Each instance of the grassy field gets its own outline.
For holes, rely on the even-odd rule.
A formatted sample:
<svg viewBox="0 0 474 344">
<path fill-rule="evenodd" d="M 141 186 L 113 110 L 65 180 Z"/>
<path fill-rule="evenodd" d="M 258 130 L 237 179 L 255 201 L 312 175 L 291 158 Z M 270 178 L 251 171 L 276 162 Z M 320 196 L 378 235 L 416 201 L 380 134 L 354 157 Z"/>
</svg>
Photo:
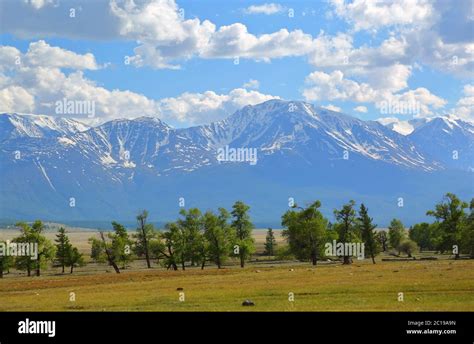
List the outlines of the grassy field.
<svg viewBox="0 0 474 344">
<path fill-rule="evenodd" d="M 11 278 L 0 281 L 0 311 L 121 311 L 337 311 L 474 311 L 474 261 L 443 261 L 384 262 L 373 265 L 366 262 L 345 266 L 337 264 L 323 265 L 313 268 L 307 265 L 257 267 L 219 269 L 211 268 L 205 270 L 191 269 L 184 271 L 165 271 L 156 269 L 144 271 L 125 271 L 121 274 L 101 273 L 78 275 Z M 241 302 L 249 298 L 256 304 L 252 307 L 242 307 Z M 185 300 L 180 302 L 178 288 L 183 288 Z M 397 299 L 400 292 L 404 292 L 404 301 L 400 303 Z M 76 302 L 69 301 L 71 291 L 75 293 Z M 288 300 L 289 293 L 294 293 L 294 303 Z"/>
<path fill-rule="evenodd" d="M 44 272 L 42 277 L 27 277 L 15 271 L 0 280 L 0 311 L 250 311 L 474 311 L 474 260 L 451 260 L 446 257 L 436 261 L 377 262 L 375 266 L 368 260 L 356 261 L 350 266 L 344 266 L 339 263 L 323 262 L 315 268 L 308 263 L 271 261 L 257 256 L 244 270 L 233 264 L 221 270 L 211 266 L 202 271 L 198 268 L 189 268 L 185 271 L 167 271 L 158 267 L 146 271 L 143 260 L 134 262 L 131 269 L 123 270 L 121 274 L 115 274 L 105 265 L 89 264 L 85 267 L 77 269 L 77 273 L 61 275 L 58 268 L 52 268 Z M 95 233 L 70 233 L 71 241 L 85 253 L 89 253 L 87 239 Z M 264 231 L 256 231 L 257 246 L 261 249 L 264 238 Z M 246 298 L 256 303 L 254 307 L 245 307 L 241 305 Z M 294 293 L 294 302 L 289 301 L 289 293 Z M 403 293 L 404 302 L 398 301 L 399 293 Z M 70 301 L 71 292 L 75 294 L 76 301 Z M 180 292 L 184 292 L 184 301 L 179 300 Z M 3 240 L 11 237 L 3 232 Z"/>
</svg>

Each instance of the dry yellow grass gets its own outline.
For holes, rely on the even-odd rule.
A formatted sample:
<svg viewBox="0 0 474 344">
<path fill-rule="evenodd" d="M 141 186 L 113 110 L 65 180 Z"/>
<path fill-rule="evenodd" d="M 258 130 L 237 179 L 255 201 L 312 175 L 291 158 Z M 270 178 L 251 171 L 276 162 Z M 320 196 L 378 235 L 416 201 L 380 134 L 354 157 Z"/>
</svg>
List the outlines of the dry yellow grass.
<svg viewBox="0 0 474 344">
<path fill-rule="evenodd" d="M 132 270 L 123 270 L 121 274 L 106 273 L 110 268 L 104 265 L 89 264 L 72 275 L 58 275 L 59 269 L 49 269 L 40 277 L 27 277 L 16 272 L 0 281 L 0 311 L 61 311 L 65 310 L 150 311 L 333 311 L 474 311 L 474 261 L 455 261 L 449 260 L 397 262 L 379 262 L 374 266 L 368 261 L 357 261 L 351 266 L 336 264 L 325 264 L 315 268 L 306 263 L 260 261 L 244 269 L 234 266 L 219 270 L 214 267 L 208 267 L 203 271 L 193 268 L 182 271 L 168 271 L 158 268 L 145 270 L 143 260 L 132 263 Z M 89 238 L 98 234 L 93 231 L 69 231 L 71 242 L 87 255 L 90 251 Z M 266 230 L 255 230 L 254 235 L 259 253 L 263 250 Z M 12 239 L 19 231 L 1 230 L 0 240 Z M 256 307 L 242 307 L 241 302 L 246 299 L 251 299 L 256 303 Z M 177 288 L 183 288 L 185 301 L 180 303 Z M 282 242 L 281 231 L 275 230 L 277 242 Z M 76 302 L 69 302 L 70 292 L 75 292 Z M 398 302 L 397 297 L 400 292 L 404 293 L 404 302 Z M 295 293 L 295 302 L 288 301 L 289 293 Z M 53 241 L 55 233 L 47 231 L 46 236 Z"/>
<path fill-rule="evenodd" d="M 235 267 L 219 270 L 212 267 L 204 270 L 190 269 L 183 271 L 166 271 L 159 269 L 136 271 L 124 271 L 120 274 L 110 273 L 95 273 L 87 275 L 77 275 L 6 278 L 0 281 L 0 311 L 80 311 L 84 310 L 129 311 L 341 311 L 474 311 L 474 261 L 443 261 L 383 262 L 373 265 L 369 261 L 357 262 L 350 266 L 336 264 L 319 266 L 314 268 L 307 264 L 295 264 L 291 266 L 254 266 L 243 269 Z M 257 304 L 253 307 L 242 307 L 241 302 L 249 298 Z M 183 288 L 185 301 L 180 303 L 178 288 Z M 69 302 L 70 292 L 75 292 L 76 302 Z M 398 302 L 397 297 L 400 292 L 404 293 L 404 302 Z M 295 302 L 288 301 L 289 293 L 295 293 Z"/>
</svg>

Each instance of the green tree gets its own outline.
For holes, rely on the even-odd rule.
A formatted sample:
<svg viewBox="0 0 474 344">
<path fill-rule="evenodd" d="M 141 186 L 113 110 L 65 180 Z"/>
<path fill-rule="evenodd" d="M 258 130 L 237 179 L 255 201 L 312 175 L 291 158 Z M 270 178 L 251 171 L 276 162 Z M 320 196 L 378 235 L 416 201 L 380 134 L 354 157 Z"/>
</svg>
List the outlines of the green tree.
<svg viewBox="0 0 474 344">
<path fill-rule="evenodd" d="M 300 211 L 292 210 L 288 210 L 282 217 L 282 226 L 286 228 L 282 231 L 282 235 L 288 243 L 288 253 L 293 254 L 298 260 L 310 260 L 312 265 L 316 265 L 318 260 L 323 254 L 323 249 L 326 237 L 326 230 L 328 226 L 328 220 L 322 214 L 319 209 L 321 205 L 320 201 L 316 201 L 306 208 L 302 208 L 294 205 L 293 209 L 298 208 Z"/>
<path fill-rule="evenodd" d="M 338 233 L 339 237 L 339 242 L 344 244 L 354 242 L 359 241 L 358 230 L 356 223 L 356 212 L 354 208 L 355 202 L 352 200 L 341 208 L 341 210 L 334 210 L 334 214 L 336 219 L 335 227 Z M 352 260 L 350 256 L 344 254 L 343 259 L 343 264 L 351 264 Z"/>
<path fill-rule="evenodd" d="M 388 240 L 388 236 L 386 231 L 384 230 L 379 230 L 376 235 L 376 239 L 380 246 L 383 252 L 384 252 L 387 250 Z"/>
<path fill-rule="evenodd" d="M 120 270 L 116 262 L 116 257 L 114 253 L 113 246 L 113 242 L 108 241 L 105 236 L 103 232 L 99 232 L 101 241 L 100 244 L 100 248 L 103 253 L 105 256 L 109 265 L 113 267 L 116 273 L 120 274 Z"/>
<path fill-rule="evenodd" d="M 268 228 L 266 238 L 265 245 L 265 249 L 264 254 L 270 256 L 274 256 L 276 247 L 277 246 L 276 241 L 273 230 L 272 228 Z"/>
<path fill-rule="evenodd" d="M 464 210 L 468 207 L 467 203 L 460 200 L 455 194 L 447 193 L 441 203 L 435 205 L 435 209 L 427 212 L 427 215 L 435 217 L 437 223 L 438 223 L 441 234 L 440 246 L 439 249 L 443 252 L 452 250 L 455 245 L 459 247 L 462 224 L 464 223 L 466 216 Z M 459 258 L 459 249 L 455 255 L 456 260 Z"/>
<path fill-rule="evenodd" d="M 181 269 L 185 270 L 187 261 L 189 256 L 188 241 L 188 236 L 186 228 L 179 220 L 174 223 L 171 223 L 168 227 L 170 231 L 170 235 L 167 237 L 171 240 L 168 242 L 172 243 L 173 250 L 174 254 L 174 259 L 177 264 L 181 265 Z"/>
<path fill-rule="evenodd" d="M 469 206 L 470 212 L 466 218 L 461 232 L 461 244 L 463 252 L 469 254 L 471 258 L 474 258 L 474 197 L 470 202 L 470 208 Z"/>
<path fill-rule="evenodd" d="M 400 244 L 399 246 L 399 250 L 404 253 L 406 254 L 411 258 L 413 253 L 417 250 L 417 244 L 412 240 L 408 239 L 404 239 Z"/>
<path fill-rule="evenodd" d="M 40 276 L 42 269 L 46 268 L 49 262 L 54 259 L 56 249 L 54 245 L 47 239 L 42 234 L 44 227 L 43 223 L 38 220 L 33 223 L 31 227 L 27 224 L 23 222 L 17 224 L 21 229 L 21 235 L 13 240 L 13 242 L 27 244 L 37 244 L 37 257 L 27 256 L 20 256 L 15 259 L 15 264 L 18 269 L 27 271 L 28 276 L 30 276 L 32 270 L 36 270 L 36 276 Z"/>
<path fill-rule="evenodd" d="M 111 245 L 111 250 L 113 254 L 115 262 L 120 265 L 124 270 L 128 264 L 133 261 L 132 248 L 132 241 L 129 236 L 128 232 L 124 226 L 114 221 L 112 225 L 114 233 L 113 234 L 109 234 L 109 238 L 112 240 Z"/>
<path fill-rule="evenodd" d="M 416 242 L 419 247 L 421 252 L 424 250 L 432 250 L 436 249 L 437 231 L 437 226 L 424 222 L 413 225 L 409 230 L 409 238 L 415 242 Z"/>
<path fill-rule="evenodd" d="M 180 230 L 180 244 L 177 248 L 176 252 L 179 252 L 180 262 L 184 271 L 185 269 L 185 263 L 189 260 L 192 267 L 198 263 L 205 263 L 206 258 L 205 245 L 203 236 L 202 215 L 200 210 L 196 208 L 192 208 L 187 211 L 186 209 L 181 209 L 179 214 L 183 217 L 177 221 L 178 226 Z"/>
<path fill-rule="evenodd" d="M 389 243 L 392 248 L 396 250 L 398 250 L 398 255 L 401 252 L 400 247 L 401 242 L 406 238 L 406 233 L 405 228 L 403 224 L 400 220 L 396 219 L 392 219 L 392 220 L 389 227 L 387 228 L 389 229 L 388 233 Z"/>
<path fill-rule="evenodd" d="M 41 233 L 43 229 L 42 225 L 38 228 L 35 229 L 35 223 L 32 227 L 35 232 L 35 236 L 38 243 L 38 258 L 36 262 L 36 276 L 40 276 L 40 269 L 46 269 L 49 263 L 55 258 L 55 254 L 56 248 L 53 243 L 44 236 Z"/>
<path fill-rule="evenodd" d="M 113 267 L 116 273 L 120 273 L 119 263 L 123 263 L 122 258 L 124 253 L 123 250 L 123 239 L 121 231 L 122 226 L 114 222 L 114 233 L 108 233 L 106 236 L 101 230 L 99 233 L 99 239 L 93 237 L 89 239 L 92 247 L 91 252 L 91 256 L 95 261 L 100 262 L 106 262 Z"/>
<path fill-rule="evenodd" d="M 92 237 L 88 240 L 91 245 L 91 253 L 90 255 L 92 260 L 93 260 L 97 263 L 103 263 L 107 262 L 107 259 L 104 250 L 104 248 L 102 240 L 94 237 Z"/>
<path fill-rule="evenodd" d="M 56 235 L 56 240 L 55 238 L 56 246 L 56 257 L 60 264 L 62 268 L 62 273 L 64 273 L 65 272 L 66 262 L 67 259 L 71 249 L 71 245 L 68 236 L 67 236 L 65 228 L 61 227 Z"/>
<path fill-rule="evenodd" d="M 70 273 L 72 274 L 75 267 L 79 266 L 83 266 L 85 263 L 83 257 L 83 255 L 79 252 L 77 247 L 73 247 L 71 246 L 67 252 L 67 256 L 65 262 L 66 266 L 70 267 Z"/>
<path fill-rule="evenodd" d="M 177 223 L 173 222 L 165 225 L 165 231 L 160 234 L 160 240 L 154 241 L 152 247 L 154 253 L 157 260 L 161 260 L 164 266 L 168 269 L 173 268 L 173 270 L 178 270 L 179 258 L 178 259 L 179 251 L 177 255 L 175 249 L 181 244 L 181 231 Z"/>
<path fill-rule="evenodd" d="M 359 230 L 361 234 L 362 240 L 364 242 L 364 246 L 365 252 L 367 252 L 372 259 L 373 264 L 375 264 L 375 256 L 379 251 L 379 247 L 377 244 L 375 228 L 376 228 L 376 225 L 372 223 L 373 219 L 369 217 L 368 213 L 368 209 L 366 208 L 364 204 L 361 204 L 359 212 L 358 222 Z"/>
<path fill-rule="evenodd" d="M 6 255 L 7 246 L 7 242 L 0 241 L 0 278 L 3 278 L 5 272 L 8 272 L 10 268 L 14 266 L 14 260 L 12 256 Z"/>
<path fill-rule="evenodd" d="M 33 238 L 33 233 L 31 228 L 26 222 L 20 222 L 15 225 L 20 228 L 20 235 L 12 240 L 13 243 L 28 245 L 32 242 Z M 15 265 L 16 269 L 27 272 L 27 276 L 31 276 L 31 272 L 35 269 L 36 262 L 31 256 L 27 255 L 28 256 L 19 256 L 15 258 Z"/>
<path fill-rule="evenodd" d="M 238 252 L 240 260 L 240 265 L 243 269 L 245 262 L 255 251 L 254 240 L 252 237 L 252 230 L 254 227 L 250 219 L 248 212 L 250 207 L 241 201 L 234 202 L 232 213 L 233 219 L 231 226 L 235 231 L 236 239 L 234 243 L 238 248 Z"/>
<path fill-rule="evenodd" d="M 233 240 L 233 235 L 232 230 L 228 222 L 230 215 L 224 208 L 219 208 L 219 214 L 217 215 L 210 211 L 206 212 L 203 217 L 204 237 L 207 243 L 207 252 L 209 260 L 215 263 L 220 268 L 228 256 Z"/>
</svg>

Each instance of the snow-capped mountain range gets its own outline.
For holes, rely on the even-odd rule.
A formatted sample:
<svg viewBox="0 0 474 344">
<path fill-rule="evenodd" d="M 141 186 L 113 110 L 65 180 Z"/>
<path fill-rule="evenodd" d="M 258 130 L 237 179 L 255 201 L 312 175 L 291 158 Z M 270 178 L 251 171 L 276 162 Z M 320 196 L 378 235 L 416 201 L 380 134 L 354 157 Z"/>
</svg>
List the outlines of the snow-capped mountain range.
<svg viewBox="0 0 474 344">
<path fill-rule="evenodd" d="M 92 128 L 72 119 L 36 115 L 0 114 L 0 175 L 2 179 L 0 219 L 17 219 L 39 217 L 51 220 L 93 220 L 122 219 L 132 215 L 140 208 L 156 209 L 157 215 L 170 219 L 177 213 L 177 198 L 181 195 L 195 206 L 216 207 L 240 198 L 254 205 L 257 221 L 271 221 L 272 215 L 276 222 L 286 198 L 300 193 L 302 202 L 328 195 L 329 204 L 340 204 L 354 196 L 361 198 L 379 200 L 412 191 L 422 190 L 441 195 L 456 188 L 472 195 L 472 172 L 474 165 L 474 125 L 450 118 L 438 118 L 418 124 L 411 134 L 403 135 L 376 121 L 366 121 L 297 101 L 272 100 L 253 106 L 246 106 L 224 120 L 206 125 L 175 130 L 157 118 L 143 117 L 131 120 L 114 120 Z M 257 149 L 258 163 L 254 166 L 244 162 L 220 161 L 216 156 L 223 147 L 238 149 Z M 436 180 L 454 175 L 449 191 L 439 186 L 434 190 L 432 185 L 408 185 Z M 429 205 L 438 199 L 429 199 Z M 380 178 L 378 183 L 370 178 Z M 367 192 L 362 191 L 367 183 Z"/>
</svg>

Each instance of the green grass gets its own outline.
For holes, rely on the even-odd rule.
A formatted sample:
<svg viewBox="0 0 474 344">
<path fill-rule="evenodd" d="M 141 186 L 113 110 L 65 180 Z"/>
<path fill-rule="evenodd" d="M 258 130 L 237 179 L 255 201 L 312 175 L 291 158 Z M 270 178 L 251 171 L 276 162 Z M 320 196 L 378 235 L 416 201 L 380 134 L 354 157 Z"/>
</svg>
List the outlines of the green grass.
<svg viewBox="0 0 474 344">
<path fill-rule="evenodd" d="M 350 266 L 344 266 L 339 263 L 324 263 L 314 268 L 309 263 L 289 262 L 279 262 L 257 255 L 248 267 L 241 269 L 236 262 L 220 270 L 213 266 L 207 267 L 202 271 L 197 268 L 189 268 L 185 271 L 167 271 L 157 266 L 147 271 L 143 260 L 134 261 L 128 269 L 117 275 L 106 265 L 90 264 L 77 270 L 73 275 L 67 274 L 61 275 L 58 268 L 52 268 L 42 272 L 42 277 L 26 277 L 24 272 L 13 271 L 0 280 L 0 311 L 206 311 L 474 311 L 474 260 L 449 260 L 447 256 L 437 255 L 437 261 L 380 262 L 386 255 L 379 257 L 375 266 L 368 260 L 356 261 Z M 70 233 L 71 242 L 87 255 L 91 252 L 87 239 L 98 233 L 78 231 Z M 254 230 L 258 253 L 262 253 L 265 237 L 265 230 Z M 18 232 L 1 230 L 0 239 L 12 239 Z M 247 298 L 255 302 L 255 307 L 244 307 L 240 305 Z M 185 301 L 180 303 L 177 288 L 184 288 Z M 76 302 L 69 302 L 70 291 L 76 293 Z M 433 256 L 433 252 L 418 253 L 416 257 Z M 291 292 L 295 294 L 295 302 L 289 302 L 287 295 Z M 404 293 L 404 303 L 397 300 L 399 291 Z M 279 231 L 275 231 L 278 243 L 283 242 Z M 48 231 L 47 236 L 53 241 L 55 233 Z"/>
<path fill-rule="evenodd" d="M 183 271 L 167 271 L 160 269 L 125 271 L 119 274 L 94 271 L 62 276 L 50 275 L 39 277 L 8 277 L 0 281 L 0 311 L 182 311 L 474 311 L 474 260 L 455 261 L 451 260 L 401 262 L 378 262 L 375 266 L 368 261 L 356 261 L 350 266 L 335 264 L 320 265 L 315 268 L 308 264 L 254 264 L 246 269 L 231 267 L 219 270 L 212 266 L 203 270 L 194 268 Z M 247 298 L 255 302 L 255 307 L 244 307 L 240 305 Z M 185 301 L 180 303 L 177 288 L 184 288 Z M 76 302 L 69 302 L 69 292 L 76 293 Z M 295 294 L 295 302 L 289 302 L 287 296 L 291 292 Z M 404 303 L 397 300 L 399 291 L 404 293 Z"/>
</svg>

